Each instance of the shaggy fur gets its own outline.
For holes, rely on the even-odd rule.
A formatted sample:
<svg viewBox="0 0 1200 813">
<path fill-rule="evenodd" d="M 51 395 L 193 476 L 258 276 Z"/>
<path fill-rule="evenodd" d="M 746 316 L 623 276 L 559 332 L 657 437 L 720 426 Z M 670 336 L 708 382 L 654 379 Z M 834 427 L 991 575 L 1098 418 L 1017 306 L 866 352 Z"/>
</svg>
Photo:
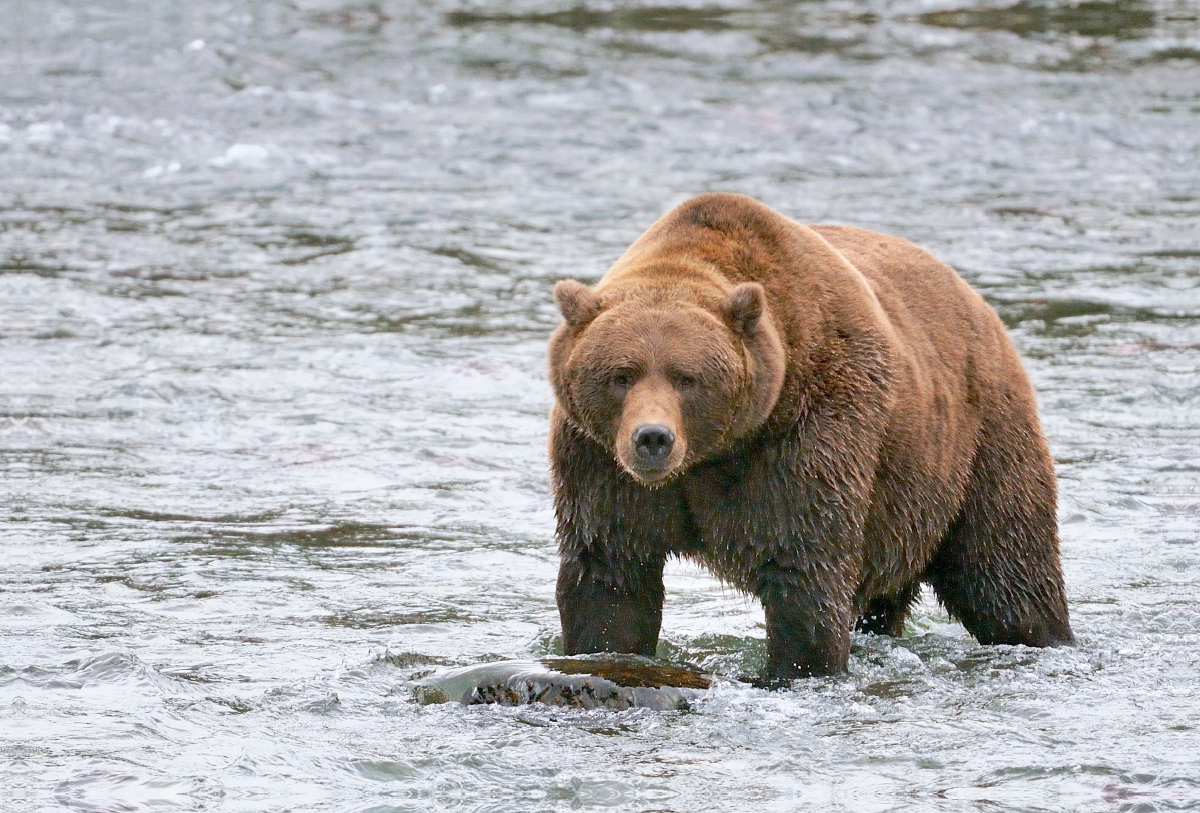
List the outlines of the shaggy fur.
<svg viewBox="0 0 1200 813">
<path fill-rule="evenodd" d="M 744 196 L 712 193 L 693 199 L 661 218 L 613 265 L 594 290 L 568 279 L 554 289 L 565 321 L 550 341 L 550 371 L 557 401 L 551 415 L 550 449 L 561 561 L 557 594 L 567 654 L 607 651 L 654 655 L 661 621 L 664 560 L 669 555 L 692 556 L 724 580 L 760 598 L 766 613 L 770 678 L 834 673 L 846 669 L 851 628 L 898 636 L 923 580 L 981 643 L 1052 645 L 1072 643 L 1058 550 L 1053 466 L 1037 419 L 1034 395 L 997 314 L 947 266 L 903 239 L 847 227 L 803 226 Z"/>
</svg>

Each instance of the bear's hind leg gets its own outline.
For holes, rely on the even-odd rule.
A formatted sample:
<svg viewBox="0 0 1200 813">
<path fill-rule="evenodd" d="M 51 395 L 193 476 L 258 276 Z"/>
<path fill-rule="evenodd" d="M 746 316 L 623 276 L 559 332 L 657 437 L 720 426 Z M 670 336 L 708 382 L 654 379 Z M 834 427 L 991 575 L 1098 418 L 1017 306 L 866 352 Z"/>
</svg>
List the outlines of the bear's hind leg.
<svg viewBox="0 0 1200 813">
<path fill-rule="evenodd" d="M 999 428 L 985 425 L 961 513 L 951 527 L 925 576 L 943 604 L 981 643 L 1049 646 L 1073 644 L 1059 554 L 1056 513 L 1056 491 L 1052 461 L 1035 422 L 1010 422 Z"/>
<path fill-rule="evenodd" d="M 920 582 L 914 582 L 893 595 L 875 597 L 869 601 L 866 608 L 855 624 L 855 628 L 858 632 L 895 637 L 902 637 L 909 610 L 920 594 Z"/>
</svg>

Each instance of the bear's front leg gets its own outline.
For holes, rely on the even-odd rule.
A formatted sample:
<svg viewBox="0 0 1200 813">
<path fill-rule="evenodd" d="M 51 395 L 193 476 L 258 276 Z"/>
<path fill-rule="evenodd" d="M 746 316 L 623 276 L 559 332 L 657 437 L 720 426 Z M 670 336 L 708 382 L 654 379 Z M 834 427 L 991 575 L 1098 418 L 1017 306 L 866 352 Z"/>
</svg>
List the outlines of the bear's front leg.
<svg viewBox="0 0 1200 813">
<path fill-rule="evenodd" d="M 552 414 L 551 455 L 558 540 L 561 563 L 556 592 L 566 654 L 582 654 L 605 651 L 653 656 L 656 650 L 664 596 L 663 573 L 666 556 L 680 547 L 686 537 L 682 501 L 674 488 L 646 489 L 617 467 L 610 454 L 567 424 L 557 409 Z"/>
<path fill-rule="evenodd" d="M 562 625 L 564 652 L 568 655 L 602 652 L 626 653 L 654 657 L 661 624 L 664 593 L 663 576 L 665 557 L 645 562 L 624 562 L 618 568 L 594 561 L 588 556 L 573 557 L 566 555 L 560 566 L 556 595 Z"/>
<path fill-rule="evenodd" d="M 851 432 L 836 421 L 821 422 L 813 415 L 807 431 L 766 438 L 736 455 L 698 468 L 686 482 L 688 502 L 705 541 L 704 559 L 718 575 L 757 597 L 765 609 L 768 643 L 767 679 L 780 680 L 844 672 L 847 668 L 855 591 L 861 579 L 864 550 L 863 529 L 869 499 L 874 446 L 868 433 L 864 454 L 831 456 L 820 438 L 850 436 Z M 865 422 L 854 427 L 857 434 L 867 434 L 872 424 Z"/>
<path fill-rule="evenodd" d="M 811 584 L 811 579 L 798 571 L 776 570 L 763 575 L 760 588 L 756 592 L 764 608 L 766 618 L 768 657 L 768 677 L 779 680 L 836 674 L 846 671 L 848 661 L 852 607 L 847 597 L 832 595 Z"/>
</svg>

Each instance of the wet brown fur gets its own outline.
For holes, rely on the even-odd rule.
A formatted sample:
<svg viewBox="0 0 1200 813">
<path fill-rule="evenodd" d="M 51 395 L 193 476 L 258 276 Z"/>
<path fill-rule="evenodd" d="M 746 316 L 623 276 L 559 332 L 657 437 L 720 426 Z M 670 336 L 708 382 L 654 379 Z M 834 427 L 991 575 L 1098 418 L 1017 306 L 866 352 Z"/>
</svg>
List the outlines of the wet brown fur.
<svg viewBox="0 0 1200 813">
<path fill-rule="evenodd" d="M 550 367 L 555 394 L 550 446 L 561 558 L 558 599 L 567 654 L 608 651 L 653 655 L 661 622 L 663 565 L 668 554 L 694 557 L 725 580 L 761 599 L 766 613 L 770 677 L 783 678 L 845 670 L 851 629 L 899 635 L 922 581 L 931 584 L 943 604 L 982 642 L 1050 646 L 1072 642 L 1058 551 L 1053 469 L 1026 374 L 997 314 L 947 266 L 908 241 L 855 228 L 801 225 L 744 196 L 711 193 L 691 200 L 661 218 L 627 250 L 593 290 L 569 279 L 554 291 L 566 320 L 551 340 Z M 658 469 L 639 464 L 629 433 L 647 421 L 671 427 L 677 444 Z"/>
</svg>

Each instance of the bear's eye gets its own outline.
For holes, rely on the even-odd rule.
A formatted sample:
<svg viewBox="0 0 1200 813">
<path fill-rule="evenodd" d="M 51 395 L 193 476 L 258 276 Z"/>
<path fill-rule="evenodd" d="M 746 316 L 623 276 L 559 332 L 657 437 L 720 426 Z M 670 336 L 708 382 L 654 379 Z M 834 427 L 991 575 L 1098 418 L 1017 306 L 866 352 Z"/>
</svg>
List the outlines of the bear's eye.
<svg viewBox="0 0 1200 813">
<path fill-rule="evenodd" d="M 611 382 L 612 386 L 616 389 L 623 390 L 628 390 L 633 386 L 634 380 L 634 373 L 629 370 L 618 370 L 612 375 Z"/>
<path fill-rule="evenodd" d="M 697 378 L 692 375 L 684 373 L 676 374 L 674 383 L 676 388 L 682 390 L 687 390 L 696 386 L 697 382 Z"/>
</svg>

